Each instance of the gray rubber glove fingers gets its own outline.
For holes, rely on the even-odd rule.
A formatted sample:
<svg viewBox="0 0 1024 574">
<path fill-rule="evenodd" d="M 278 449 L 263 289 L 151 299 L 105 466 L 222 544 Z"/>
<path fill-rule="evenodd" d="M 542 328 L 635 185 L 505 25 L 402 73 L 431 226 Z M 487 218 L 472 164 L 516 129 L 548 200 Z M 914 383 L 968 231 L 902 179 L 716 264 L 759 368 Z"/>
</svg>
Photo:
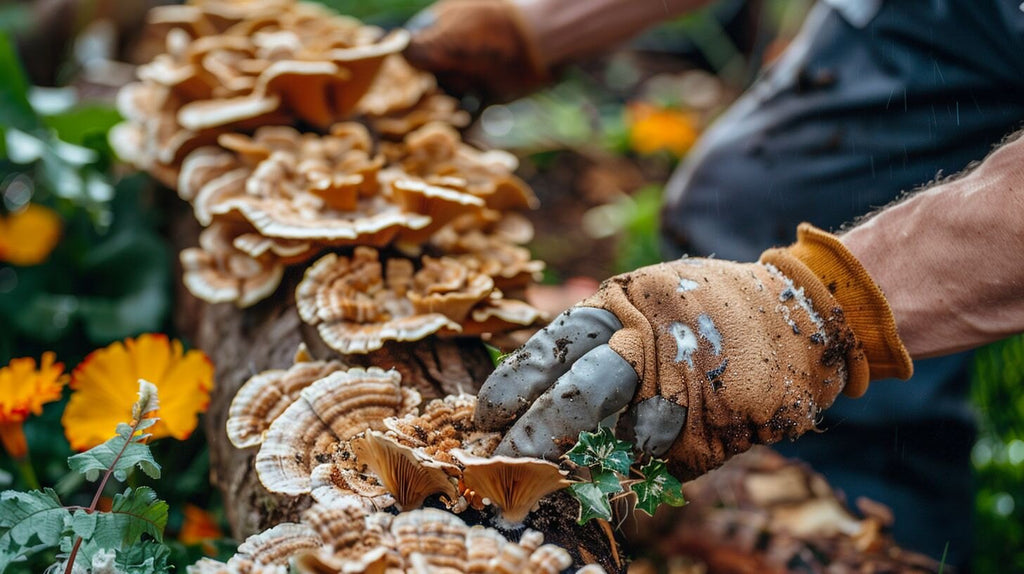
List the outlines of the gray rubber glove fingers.
<svg viewBox="0 0 1024 574">
<path fill-rule="evenodd" d="M 610 311 L 588 307 L 574 307 L 559 315 L 551 324 L 536 333 L 521 347 L 506 358 L 485 381 L 478 395 L 475 422 L 478 427 L 490 430 L 502 430 L 523 414 L 530 405 L 582 357 L 599 346 L 606 344 L 622 324 Z"/>
<path fill-rule="evenodd" d="M 495 451 L 497 455 L 520 457 L 536 457 L 556 460 L 577 441 L 580 431 L 594 431 L 600 421 L 624 408 L 632 399 L 636 391 L 638 377 L 632 366 L 605 343 L 590 350 L 580 358 L 571 362 L 571 366 L 553 385 L 540 395 L 507 433 Z"/>
<path fill-rule="evenodd" d="M 659 396 L 654 396 L 632 406 L 620 417 L 617 430 L 620 437 L 634 445 L 638 449 L 654 457 L 661 457 L 667 453 L 686 423 L 688 411 L 686 407 Z"/>
</svg>

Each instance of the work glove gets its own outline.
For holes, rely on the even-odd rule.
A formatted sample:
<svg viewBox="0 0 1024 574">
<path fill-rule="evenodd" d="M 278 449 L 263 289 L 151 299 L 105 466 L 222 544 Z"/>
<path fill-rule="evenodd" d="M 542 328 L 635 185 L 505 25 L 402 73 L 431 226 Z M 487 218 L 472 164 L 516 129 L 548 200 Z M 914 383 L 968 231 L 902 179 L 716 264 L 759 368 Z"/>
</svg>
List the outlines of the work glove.
<svg viewBox="0 0 1024 574">
<path fill-rule="evenodd" d="M 442 0 L 422 11 L 406 25 L 414 35 L 404 54 L 410 63 L 436 75 L 440 84 L 448 90 L 457 93 L 476 92 L 489 100 L 507 100 L 548 82 L 549 74 L 532 33 L 521 12 L 511 0 Z"/>
<path fill-rule="evenodd" d="M 621 411 L 616 427 L 617 435 L 654 457 L 667 459 L 670 472 L 684 481 L 696 477 L 755 444 L 792 439 L 815 427 L 820 411 L 829 407 L 841 391 L 852 397 L 863 395 L 870 380 L 889 377 L 909 378 L 913 367 L 884 296 L 854 256 L 834 236 L 803 223 L 794 246 L 764 252 L 756 264 L 689 257 L 644 268 L 606 280 L 597 293 L 562 314 L 501 363 L 481 388 L 474 420 L 483 429 L 508 430 L 495 454 L 555 459 L 576 442 L 580 431 L 594 431 L 603 420 Z"/>
</svg>

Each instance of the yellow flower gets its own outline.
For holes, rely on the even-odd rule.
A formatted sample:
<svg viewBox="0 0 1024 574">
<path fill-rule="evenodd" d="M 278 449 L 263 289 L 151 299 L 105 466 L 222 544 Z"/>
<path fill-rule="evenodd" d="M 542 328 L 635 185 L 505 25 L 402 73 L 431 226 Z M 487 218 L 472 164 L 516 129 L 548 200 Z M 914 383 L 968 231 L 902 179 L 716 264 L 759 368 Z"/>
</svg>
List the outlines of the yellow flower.
<svg viewBox="0 0 1024 574">
<path fill-rule="evenodd" d="M 38 415 L 42 413 L 42 405 L 59 399 L 67 377 L 63 372 L 64 368 L 63 364 L 55 362 L 55 353 L 47 352 L 42 355 L 38 370 L 34 357 L 12 359 L 7 367 L 0 368 L 0 440 L 8 454 L 14 459 L 24 459 L 27 454 L 27 445 L 22 426 L 23 421 L 31 414 Z"/>
<path fill-rule="evenodd" d="M 15 265 L 24 266 L 36 265 L 45 261 L 58 242 L 61 232 L 61 219 L 52 209 L 36 204 L 30 204 L 23 209 L 6 215 L 0 215 L 0 261 L 5 261 Z"/>
<path fill-rule="evenodd" d="M 197 349 L 184 353 L 182 344 L 176 340 L 172 342 L 163 334 L 145 334 L 133 339 L 129 338 L 93 352 L 80 363 L 72 373 L 71 386 L 73 392 L 61 420 L 69 442 L 75 450 L 86 450 L 113 437 L 117 423 L 131 420 L 140 378 L 152 382 L 159 391 L 159 409 L 155 414 L 160 420 L 147 430 L 155 439 L 170 436 L 180 440 L 187 438 L 196 427 L 199 413 L 206 410 L 213 383 L 213 367 L 206 355 Z"/>
<path fill-rule="evenodd" d="M 633 150 L 641 154 L 652 154 L 662 150 L 667 150 L 677 157 L 685 155 L 694 144 L 699 134 L 697 118 L 694 114 L 681 110 L 662 108 L 646 103 L 634 103 L 629 106 L 627 116 L 630 126 L 629 134 L 630 144 Z"/>
</svg>

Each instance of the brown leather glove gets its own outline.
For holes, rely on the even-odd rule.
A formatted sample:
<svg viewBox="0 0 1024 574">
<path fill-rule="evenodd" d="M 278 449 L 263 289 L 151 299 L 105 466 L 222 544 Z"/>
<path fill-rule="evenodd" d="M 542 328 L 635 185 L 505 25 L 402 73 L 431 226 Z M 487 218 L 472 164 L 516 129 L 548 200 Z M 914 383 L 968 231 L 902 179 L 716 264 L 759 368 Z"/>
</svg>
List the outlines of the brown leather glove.
<svg viewBox="0 0 1024 574">
<path fill-rule="evenodd" d="M 531 90 L 549 81 L 549 72 L 543 61 L 535 40 L 519 9 L 509 0 L 442 0 L 422 12 L 411 20 L 407 26 L 413 33 L 413 38 L 405 52 L 406 58 L 415 66 L 434 73 L 445 89 L 458 93 L 475 91 L 491 100 L 506 100 Z"/>
<path fill-rule="evenodd" d="M 813 428 L 819 412 L 829 407 L 840 391 L 859 397 L 871 379 L 895 376 L 908 379 L 913 368 L 899 337 L 883 294 L 852 255 L 835 237 L 804 223 L 798 230 L 798 242 L 789 248 L 765 251 L 759 262 L 746 264 L 710 259 L 685 259 L 647 267 L 607 280 L 598 293 L 563 314 L 503 362 L 487 380 L 480 393 L 475 420 L 484 428 L 501 429 L 514 422 L 498 449 L 498 454 L 556 457 L 575 442 L 580 430 L 594 430 L 600 421 L 629 405 L 618 421 L 619 434 L 650 455 L 667 458 L 671 472 L 682 479 L 694 478 L 754 444 L 792 439 Z"/>
</svg>

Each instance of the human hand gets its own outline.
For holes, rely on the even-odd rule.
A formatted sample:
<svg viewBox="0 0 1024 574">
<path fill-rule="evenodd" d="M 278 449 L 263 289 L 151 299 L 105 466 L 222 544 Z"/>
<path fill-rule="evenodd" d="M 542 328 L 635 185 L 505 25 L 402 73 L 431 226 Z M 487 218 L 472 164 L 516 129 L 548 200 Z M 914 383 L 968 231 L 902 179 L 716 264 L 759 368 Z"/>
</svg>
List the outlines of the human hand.
<svg viewBox="0 0 1024 574">
<path fill-rule="evenodd" d="M 580 431 L 593 431 L 602 420 L 626 408 L 618 420 L 617 433 L 643 451 L 668 460 L 670 471 L 683 480 L 695 477 L 756 443 L 769 443 L 798 436 L 814 427 L 819 412 L 829 406 L 841 390 L 856 397 L 864 392 L 869 379 L 890 376 L 910 377 L 912 367 L 882 294 L 837 238 L 804 224 L 794 247 L 766 251 L 759 263 L 739 263 L 709 259 L 686 259 L 655 265 L 609 279 L 596 294 L 564 313 L 499 365 L 480 390 L 475 420 L 480 427 L 495 430 L 509 428 L 496 454 L 556 458 L 574 444 Z"/>
<path fill-rule="evenodd" d="M 457 93 L 475 91 L 490 99 L 508 99 L 548 82 L 549 75 L 529 26 L 518 7 L 510 0 L 441 0 L 418 14 L 406 26 L 414 35 L 404 54 L 411 64 L 435 74 L 443 87 Z"/>
</svg>

